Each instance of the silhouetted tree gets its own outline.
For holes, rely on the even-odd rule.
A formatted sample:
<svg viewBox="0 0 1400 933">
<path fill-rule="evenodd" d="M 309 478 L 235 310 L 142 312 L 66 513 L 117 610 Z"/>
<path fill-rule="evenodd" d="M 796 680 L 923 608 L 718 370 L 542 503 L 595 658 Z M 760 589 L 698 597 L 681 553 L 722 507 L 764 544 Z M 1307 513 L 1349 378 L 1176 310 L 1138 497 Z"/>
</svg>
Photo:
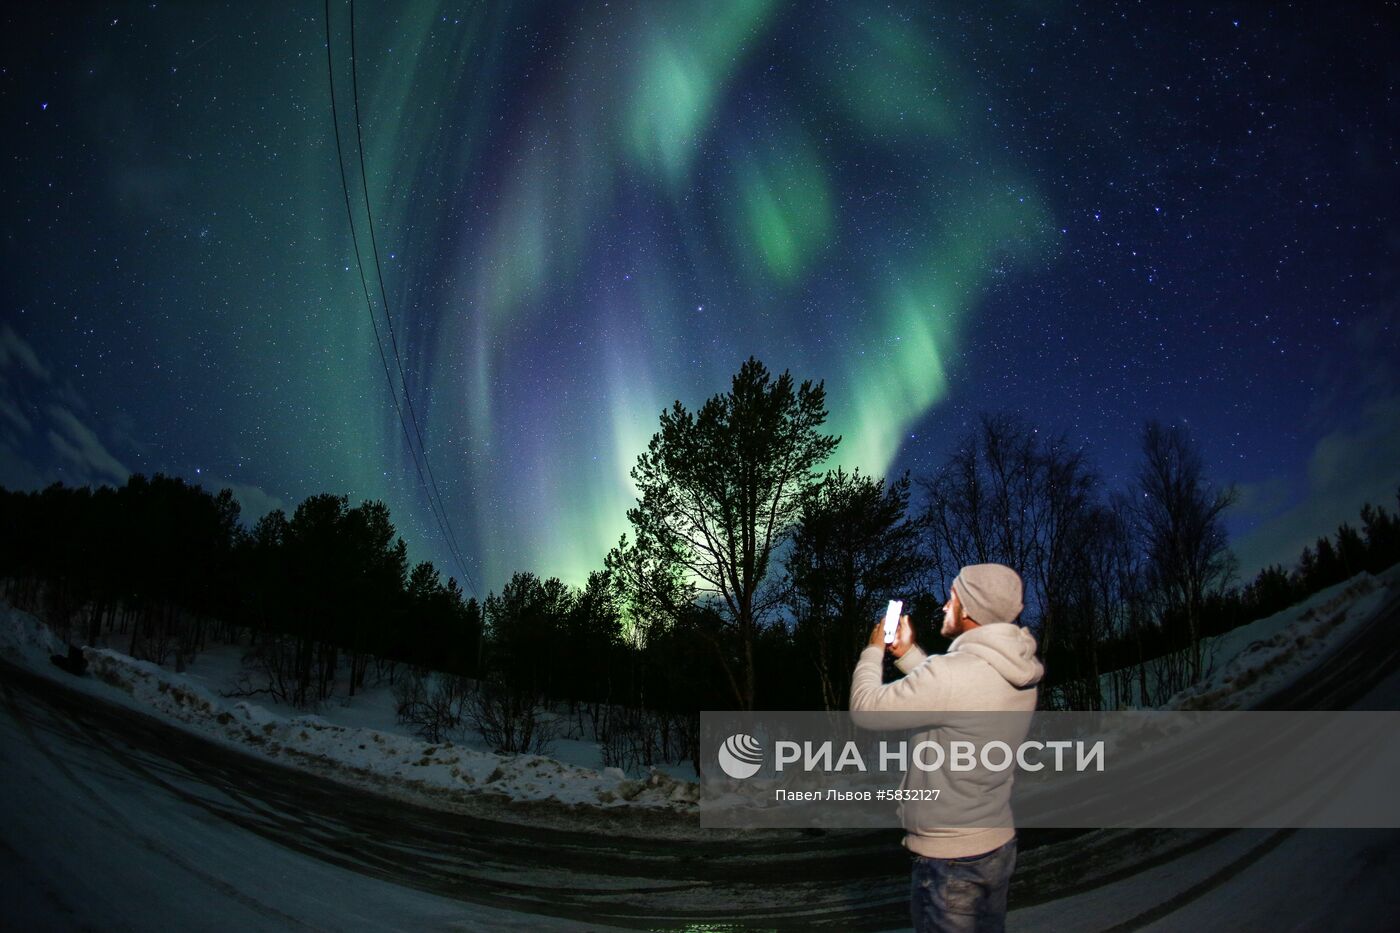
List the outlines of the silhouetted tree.
<svg viewBox="0 0 1400 933">
<path fill-rule="evenodd" d="M 1368 567 L 1371 572 L 1376 573 L 1400 561 L 1400 521 L 1383 507 L 1378 507 L 1367 503 L 1361 510 L 1362 529 L 1365 539 Z M 1400 501 L 1400 491 L 1396 498 Z"/>
<path fill-rule="evenodd" d="M 823 384 L 806 381 L 796 388 L 788 371 L 773 379 L 762 363 L 751 357 L 733 378 L 730 392 L 711 397 L 695 415 L 678 401 L 660 416 L 660 428 L 631 472 L 641 497 L 628 514 L 635 536 L 633 557 L 628 558 L 625 538 L 609 568 L 624 568 L 637 559 L 660 561 L 659 579 L 673 581 L 678 569 L 723 620 L 714 643 L 738 706 L 751 709 L 755 692 L 753 650 L 755 635 L 782 595 L 779 586 L 765 587 L 773 554 L 786 539 L 798 515 L 803 493 L 817 481 L 814 472 L 840 441 L 819 431 L 827 416 Z M 618 573 L 622 583 L 653 586 L 653 575 Z"/>
<path fill-rule="evenodd" d="M 1348 523 L 1343 522 L 1338 528 L 1336 533 L 1337 555 L 1343 579 L 1349 579 L 1366 568 L 1367 560 L 1366 546 L 1359 531 Z"/>
<path fill-rule="evenodd" d="M 1143 540 L 1151 592 L 1157 601 L 1160 618 L 1180 618 L 1187 630 L 1187 683 L 1199 679 L 1202 666 L 1202 621 L 1206 599 L 1223 591 L 1233 575 L 1234 565 L 1223 523 L 1223 513 L 1236 500 L 1235 490 L 1217 488 L 1206 479 L 1203 462 L 1187 431 L 1182 426 L 1166 426 L 1151 420 L 1144 427 L 1141 438 L 1143 462 L 1137 478 L 1136 519 Z"/>
<path fill-rule="evenodd" d="M 910 484 L 908 474 L 891 483 L 837 469 L 805 493 L 786 563 L 788 604 L 796 619 L 796 635 L 817 670 L 825 709 L 843 709 L 848 699 L 852 664 L 888 598 L 908 599 L 924 587 L 929 562 L 921 547 L 919 523 L 908 515 Z"/>
<path fill-rule="evenodd" d="M 1042 652 L 1053 651 L 1057 617 L 1068 610 L 1072 592 L 1084 589 L 1070 577 L 1097 501 L 1098 482 L 1082 451 L 1071 447 L 1063 437 L 1047 437 L 1023 419 L 1009 414 L 982 415 L 977 426 L 964 435 L 943 465 L 919 482 L 926 495 L 925 523 L 936 574 L 946 588 L 964 565 L 992 562 L 1003 563 L 1019 571 L 1026 585 L 1026 623 L 1037 631 Z"/>
</svg>

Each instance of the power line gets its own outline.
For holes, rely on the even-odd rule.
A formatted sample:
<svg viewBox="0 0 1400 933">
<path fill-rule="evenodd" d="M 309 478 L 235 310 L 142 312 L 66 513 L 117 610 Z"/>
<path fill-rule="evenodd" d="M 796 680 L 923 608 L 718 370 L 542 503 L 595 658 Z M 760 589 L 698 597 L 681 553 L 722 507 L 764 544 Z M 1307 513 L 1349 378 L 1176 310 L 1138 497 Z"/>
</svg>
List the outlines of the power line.
<svg viewBox="0 0 1400 933">
<path fill-rule="evenodd" d="M 343 192 L 360 280 L 379 354 L 399 422 L 432 513 L 467 586 L 474 595 L 479 595 L 446 521 L 446 512 L 439 496 L 435 499 L 436 483 L 430 488 L 419 460 L 420 452 L 414 445 L 408 429 L 388 365 L 372 303 L 360 253 L 344 164 L 343 147 L 339 131 L 338 114 L 335 97 L 330 16 L 330 0 L 325 0 L 325 18 L 328 76 L 334 133 Z M 395 358 L 402 376 L 402 365 L 395 345 Z M 427 463 L 426 450 L 422 449 L 422 461 Z M 404 380 L 405 399 L 411 404 Z M 387 301 L 385 298 L 385 317 L 389 320 Z M 358 103 L 356 99 L 357 136 L 358 132 Z M 368 212 L 368 192 L 365 188 L 366 206 Z M 384 291 L 381 273 L 380 286 L 382 296 Z M 363 152 L 360 153 L 361 166 L 363 174 Z M 376 271 L 379 272 L 377 253 L 376 249 Z M 423 441 L 418 433 L 420 447 Z M 351 12 L 353 26 L 353 2 Z M 414 424 L 417 433 L 416 418 Z"/>
<path fill-rule="evenodd" d="M 394 331 L 378 252 L 365 166 L 358 93 L 356 58 L 354 0 L 349 2 L 350 41 L 350 63 L 352 79 L 352 93 L 362 185 L 373 255 L 392 352 L 396 362 L 408 411 L 423 459 L 423 463 L 440 509 L 452 552 L 464 574 L 468 572 L 462 559 L 459 546 L 434 476 L 409 390 Z M 475 584 L 469 579 L 464 581 L 476 592 Z"/>
</svg>

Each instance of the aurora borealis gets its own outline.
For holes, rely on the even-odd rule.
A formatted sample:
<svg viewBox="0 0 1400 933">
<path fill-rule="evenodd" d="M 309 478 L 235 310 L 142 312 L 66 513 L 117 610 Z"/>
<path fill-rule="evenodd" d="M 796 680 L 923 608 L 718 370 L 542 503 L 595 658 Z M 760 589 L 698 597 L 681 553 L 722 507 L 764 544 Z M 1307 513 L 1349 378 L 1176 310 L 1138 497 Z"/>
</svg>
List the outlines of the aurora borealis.
<svg viewBox="0 0 1400 933">
<path fill-rule="evenodd" d="M 1215 478 L 1244 492 L 1232 522 L 1244 563 L 1292 559 L 1307 537 L 1329 532 L 1367 498 L 1392 504 L 1400 472 L 1400 388 L 1396 328 L 1396 34 L 1393 11 L 1122 4 L 652 2 L 356 4 L 356 63 L 365 164 L 389 314 L 434 474 L 480 596 L 520 568 L 579 584 L 626 528 L 630 468 L 672 399 L 697 408 L 753 353 L 774 370 L 825 381 L 839 464 L 874 473 L 930 468 L 978 411 L 1013 410 L 1086 446 L 1112 486 L 1127 482 L 1143 418 L 1187 421 Z M 237 492 L 249 518 L 324 490 L 386 501 L 413 554 L 455 574 L 394 411 L 356 265 L 334 146 L 322 2 L 26 5 L 3 16 L 3 279 L 0 283 L 0 485 L 121 483 L 129 472 L 164 472 Z M 349 6 L 332 1 L 331 48 L 352 207 L 379 328 L 385 330 L 360 187 L 351 92 Z"/>
</svg>

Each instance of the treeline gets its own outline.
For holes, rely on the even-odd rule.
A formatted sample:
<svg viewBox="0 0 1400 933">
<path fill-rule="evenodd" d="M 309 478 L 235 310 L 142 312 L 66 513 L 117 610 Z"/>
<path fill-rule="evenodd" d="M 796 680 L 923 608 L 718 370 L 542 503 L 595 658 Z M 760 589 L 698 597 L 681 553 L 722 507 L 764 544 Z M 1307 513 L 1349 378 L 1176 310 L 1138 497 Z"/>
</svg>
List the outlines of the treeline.
<svg viewBox="0 0 1400 933">
<path fill-rule="evenodd" d="M 940 607 L 960 566 L 996 560 L 1018 569 L 1027 585 L 1024 622 L 1036 633 L 1048 669 L 1041 700 L 1053 708 L 1098 709 L 1124 702 L 1155 705 L 1203 675 L 1205 638 L 1278 610 L 1362 570 L 1380 570 L 1400 559 L 1400 527 L 1387 509 L 1367 505 L 1360 521 L 1307 548 L 1295 568 L 1270 567 L 1239 588 L 1222 520 L 1236 494 L 1211 482 L 1191 436 L 1180 426 L 1143 425 L 1138 470 L 1121 488 L 1109 488 L 1085 449 L 1012 415 L 984 415 L 927 476 L 886 479 L 821 468 L 841 442 L 821 430 L 826 418 L 824 386 L 778 376 L 750 358 L 723 392 L 692 412 L 676 401 L 631 472 L 640 494 L 623 537 L 582 588 L 522 571 L 478 605 L 428 562 L 411 568 L 384 504 L 321 494 L 244 528 L 231 492 L 212 494 L 173 478 L 132 476 L 123 488 L 0 491 L 0 520 L 11 532 L 0 546 L 0 570 L 14 604 L 41 612 L 65 639 L 120 635 L 131 655 L 181 666 L 210 639 L 247 644 L 243 691 L 307 705 L 389 679 L 402 717 L 432 739 L 471 726 L 501 750 L 543 749 L 560 723 L 601 743 L 606 763 L 627 767 L 696 757 L 697 710 L 844 708 L 853 664 L 888 598 L 903 598 L 926 648 L 942 650 Z"/>
<path fill-rule="evenodd" d="M 1269 566 L 1243 586 L 1235 586 L 1236 564 L 1228 546 L 1222 517 L 1237 495 L 1210 482 L 1198 451 L 1185 429 L 1148 421 L 1141 430 L 1138 471 L 1123 489 L 1108 489 L 1084 452 L 1011 415 L 986 416 L 963 438 L 945 463 L 925 480 L 924 526 L 937 579 L 951 580 L 960 566 L 992 560 L 1020 569 L 1028 590 L 1023 623 L 1035 630 L 1047 668 L 1042 701 L 1054 708 L 1101 709 L 1121 704 L 1158 705 L 1205 674 L 1204 640 L 1298 603 L 1311 594 L 1364 571 L 1377 572 L 1400 561 L 1400 521 L 1383 507 L 1367 504 L 1361 510 L 1361 529 L 1343 523 L 1333 540 L 1324 537 L 1305 549 L 1295 567 Z"/>
<path fill-rule="evenodd" d="M 347 496 L 309 496 L 289 516 L 277 509 L 245 529 L 231 490 L 214 494 L 175 477 L 132 475 L 123 487 L 73 488 L 57 483 L 34 493 L 0 489 L 0 571 L 9 603 L 40 615 L 65 642 L 115 645 L 131 656 L 182 669 L 211 643 L 245 646 L 238 692 L 311 708 L 337 692 L 352 695 L 366 686 L 389 682 L 398 700 L 400 718 L 434 740 L 459 727 L 474 727 L 501 751 L 543 750 L 563 717 L 572 717 L 571 729 L 601 742 L 607 764 L 628 767 L 694 757 L 697 708 L 726 705 L 722 692 L 707 687 L 720 679 L 686 626 L 628 639 L 610 576 L 599 570 L 582 589 L 521 571 L 481 605 L 427 561 L 409 568 L 405 545 L 380 501 L 350 506 Z"/>
<path fill-rule="evenodd" d="M 1400 562 L 1400 513 L 1392 513 L 1383 507 L 1367 503 L 1359 510 L 1360 528 L 1344 521 L 1331 537 L 1323 536 L 1304 548 L 1299 559 L 1290 570 L 1277 563 L 1262 570 L 1244 587 L 1230 592 L 1226 608 L 1234 613 L 1232 619 L 1244 622 L 1273 614 L 1299 602 L 1311 595 L 1363 572 L 1377 574 Z M 1397 505 L 1400 506 L 1400 489 L 1397 489 Z"/>
<path fill-rule="evenodd" d="M 1042 702 L 1051 708 L 1100 709 L 1113 704 L 1101 676 L 1115 669 L 1134 671 L 1137 702 L 1152 705 L 1201 676 L 1204 661 L 1202 647 L 1234 569 L 1222 520 L 1235 492 L 1212 485 L 1189 435 L 1183 428 L 1148 421 L 1140 432 L 1140 468 L 1124 489 L 1109 489 L 1084 449 L 1011 415 L 987 415 L 957 443 L 945 462 L 923 481 L 926 505 L 921 517 L 935 579 L 951 581 L 962 565 L 989 562 L 1005 563 L 1019 571 L 1027 588 L 1022 623 L 1034 629 L 1047 672 L 1041 687 Z"/>
<path fill-rule="evenodd" d="M 734 377 L 731 388 L 692 413 L 678 402 L 661 416 L 661 426 L 631 473 L 640 497 L 628 516 L 632 529 L 606 559 L 629 617 L 645 632 L 697 626 L 722 670 L 735 707 L 844 707 L 854 660 L 888 598 L 904 598 L 911 606 L 919 640 L 936 651 L 946 645 L 938 634 L 947 588 L 962 565 L 999 561 L 1019 570 L 1027 586 L 1023 622 L 1035 630 L 1048 665 L 1042 701 L 1055 708 L 1098 709 L 1108 703 L 1102 674 L 1135 664 L 1140 702 L 1154 703 L 1202 675 L 1202 644 L 1224 607 L 1233 567 L 1222 519 L 1235 494 L 1212 484 L 1186 430 L 1149 421 L 1141 431 L 1142 466 L 1128 489 L 1109 490 L 1082 449 L 1010 415 L 987 415 L 956 444 L 945 462 L 916 482 L 923 495 L 915 502 L 908 474 L 890 482 L 841 471 L 817 472 L 841 441 L 821 431 L 826 418 L 824 386 L 771 374 L 752 357 Z"/>
<path fill-rule="evenodd" d="M 478 663 L 482 622 L 478 605 L 426 561 L 408 570 L 405 543 L 396 535 L 386 506 L 374 501 L 350 508 L 347 497 L 325 494 L 308 497 L 289 518 L 279 509 L 260 518 L 250 531 L 240 523 L 240 506 L 227 488 L 215 495 L 176 477 L 132 475 L 123 487 L 73 488 L 57 483 L 37 492 L 0 491 L 0 524 L 8 530 L 0 546 L 0 568 L 11 604 L 41 614 L 62 639 L 97 644 L 105 637 L 133 656 L 182 669 L 208 642 L 249 642 L 245 691 L 305 706 L 327 698 L 339 679 L 350 694 L 363 687 L 372 659 L 471 673 Z"/>
</svg>

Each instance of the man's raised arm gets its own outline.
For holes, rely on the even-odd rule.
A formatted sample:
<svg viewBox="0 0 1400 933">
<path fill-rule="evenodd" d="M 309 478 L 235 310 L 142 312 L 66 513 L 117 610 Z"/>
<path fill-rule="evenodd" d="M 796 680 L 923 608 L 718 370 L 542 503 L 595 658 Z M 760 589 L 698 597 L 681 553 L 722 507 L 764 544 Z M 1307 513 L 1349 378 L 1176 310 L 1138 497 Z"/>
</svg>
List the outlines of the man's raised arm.
<svg viewBox="0 0 1400 933">
<path fill-rule="evenodd" d="M 877 626 L 870 643 L 862 652 L 854 671 L 849 706 L 855 725 L 869 728 L 895 728 L 928 724 L 927 716 L 917 716 L 904 723 L 904 717 L 875 716 L 869 717 L 862 714 L 902 712 L 926 714 L 946 709 L 951 696 L 946 676 L 940 676 L 939 663 L 926 663 L 928 656 L 913 641 L 907 616 L 901 619 L 899 632 L 892 650 L 903 650 L 896 658 L 896 665 L 905 676 L 889 684 L 883 684 L 883 623 Z"/>
</svg>

